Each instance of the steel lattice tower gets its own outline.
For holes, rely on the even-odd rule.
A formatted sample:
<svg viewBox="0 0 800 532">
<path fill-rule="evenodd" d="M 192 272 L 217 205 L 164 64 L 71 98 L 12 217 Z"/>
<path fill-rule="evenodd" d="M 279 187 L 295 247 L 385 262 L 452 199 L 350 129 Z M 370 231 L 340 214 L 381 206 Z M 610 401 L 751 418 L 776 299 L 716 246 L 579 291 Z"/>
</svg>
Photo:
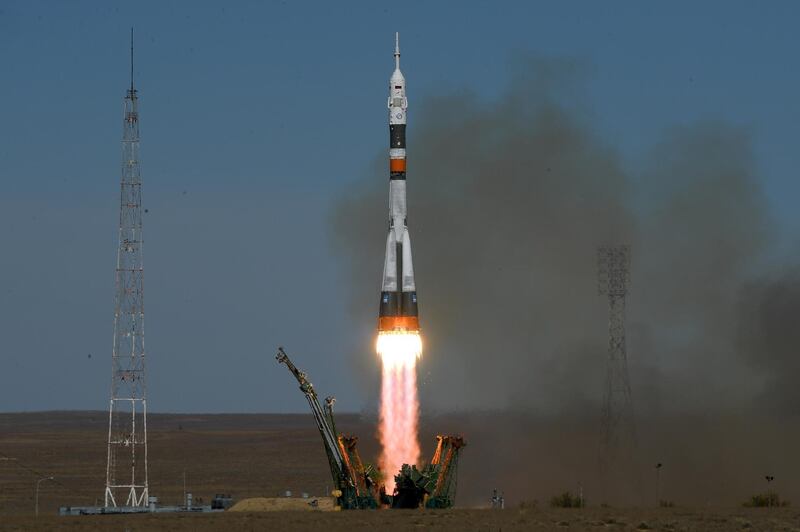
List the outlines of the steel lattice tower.
<svg viewBox="0 0 800 532">
<path fill-rule="evenodd" d="M 625 305 L 630 273 L 630 247 L 624 246 L 602 246 L 598 248 L 598 262 L 599 294 L 608 296 L 609 312 L 609 337 L 606 382 L 602 415 L 602 432 L 601 467 L 604 471 L 616 460 L 620 445 L 627 444 L 632 452 L 636 445 L 636 436 L 632 397 L 627 364 L 625 324 Z"/>
<path fill-rule="evenodd" d="M 124 99 L 124 113 L 122 147 L 122 162 L 118 251 L 116 271 L 116 287 L 111 390 L 109 417 L 105 506 L 146 506 L 148 502 L 148 486 L 145 374 L 143 263 L 142 248 L 142 187 L 139 159 L 139 124 L 137 92 L 133 82 L 133 30 L 131 30 L 131 85 Z"/>
</svg>

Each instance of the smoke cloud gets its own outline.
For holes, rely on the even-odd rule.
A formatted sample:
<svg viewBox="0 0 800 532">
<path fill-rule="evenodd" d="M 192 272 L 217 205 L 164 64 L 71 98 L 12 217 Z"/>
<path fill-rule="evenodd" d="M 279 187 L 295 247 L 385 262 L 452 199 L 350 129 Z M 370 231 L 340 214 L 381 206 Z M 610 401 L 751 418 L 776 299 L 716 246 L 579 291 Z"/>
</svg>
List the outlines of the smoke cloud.
<svg viewBox="0 0 800 532">
<path fill-rule="evenodd" d="M 467 93 L 449 94 L 417 103 L 409 132 L 409 219 L 425 343 L 422 377 L 423 406 L 430 411 L 519 408 L 547 414 L 596 406 L 602 398 L 607 332 L 607 302 L 597 294 L 596 246 L 624 242 L 632 246 L 632 271 L 627 316 L 629 361 L 637 410 L 659 411 L 740 406 L 767 392 L 775 405 L 788 398 L 779 382 L 796 341 L 789 316 L 800 295 L 779 286 L 797 277 L 769 282 L 768 261 L 776 235 L 756 173 L 749 132 L 722 122 L 705 122 L 667 130 L 636 171 L 592 128 L 588 103 L 580 98 L 584 67 L 573 62 L 537 59 L 521 62 L 503 98 L 489 103 Z M 352 184 L 334 211 L 334 240 L 351 278 L 351 307 L 359 323 L 374 323 L 386 220 L 385 157 L 380 157 L 368 174 Z M 353 360 L 365 377 L 373 375 L 374 360 L 356 349 Z M 776 340 L 761 346 L 764 336 Z"/>
<path fill-rule="evenodd" d="M 597 294 L 597 246 L 628 243 L 632 253 L 631 278 L 627 308 L 627 344 L 635 413 L 638 421 L 640 463 L 670 461 L 675 488 L 696 503 L 731 502 L 759 489 L 760 467 L 775 470 L 797 466 L 786 442 L 800 443 L 798 434 L 780 429 L 782 421 L 764 414 L 797 415 L 800 393 L 795 381 L 800 365 L 796 354 L 800 332 L 793 322 L 800 311 L 800 266 L 774 264 L 780 229 L 771 218 L 757 172 L 749 131 L 718 120 L 665 129 L 660 140 L 632 164 L 594 128 L 584 90 L 585 68 L 576 62 L 535 59 L 519 63 L 503 97 L 489 102 L 468 93 L 448 94 L 415 103 L 409 130 L 409 219 L 425 348 L 420 370 L 422 415 L 484 411 L 480 416 L 435 417 L 433 431 L 445 430 L 446 419 L 459 420 L 470 442 L 462 469 L 470 502 L 481 499 L 487 479 L 517 491 L 510 500 L 546 495 L 582 484 L 599 500 L 597 478 L 590 472 L 597 456 L 608 337 L 608 301 Z M 357 322 L 366 326 L 360 341 L 374 333 L 386 224 L 386 162 L 382 153 L 365 177 L 352 183 L 333 211 L 333 243 L 350 276 L 351 308 Z M 377 365 L 365 342 L 353 350 L 353 364 L 365 382 L 378 384 Z M 767 457 L 758 454 L 766 436 L 784 443 Z"/>
</svg>

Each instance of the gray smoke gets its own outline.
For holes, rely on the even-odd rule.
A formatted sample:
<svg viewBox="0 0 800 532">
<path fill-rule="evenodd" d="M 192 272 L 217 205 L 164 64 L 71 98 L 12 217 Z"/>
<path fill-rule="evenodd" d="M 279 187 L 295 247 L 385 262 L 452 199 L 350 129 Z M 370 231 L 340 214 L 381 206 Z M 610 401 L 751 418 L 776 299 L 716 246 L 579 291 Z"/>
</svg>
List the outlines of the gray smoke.
<svg viewBox="0 0 800 532">
<path fill-rule="evenodd" d="M 607 301 L 597 295 L 596 248 L 600 244 L 627 243 L 632 247 L 632 274 L 627 309 L 629 367 L 639 428 L 640 462 L 670 460 L 676 486 L 695 502 L 728 501 L 758 490 L 759 467 L 782 471 L 796 460 L 775 446 L 768 457 L 759 454 L 765 440 L 800 443 L 796 431 L 782 431 L 781 422 L 762 413 L 797 414 L 800 331 L 794 323 L 800 310 L 800 267 L 774 265 L 779 229 L 771 219 L 759 181 L 748 130 L 722 122 L 703 122 L 666 130 L 661 140 L 633 166 L 592 127 L 590 107 L 581 96 L 583 68 L 571 61 L 531 60 L 520 63 L 504 96 L 490 103 L 468 93 L 448 94 L 415 103 L 409 133 L 409 220 L 425 346 L 420 372 L 423 414 L 504 410 L 517 413 L 458 417 L 471 444 L 463 467 L 472 500 L 479 500 L 486 478 L 521 491 L 539 474 L 533 490 L 537 496 L 597 481 L 589 471 L 597 456 L 607 340 Z M 376 398 L 378 383 L 375 358 L 365 351 L 375 323 L 386 223 L 386 162 L 382 153 L 368 173 L 352 185 L 335 207 L 333 240 L 350 278 L 352 312 L 363 329 L 353 345 L 353 364 Z M 433 431 L 445 430 L 446 418 L 438 416 Z"/>
<path fill-rule="evenodd" d="M 764 376 L 763 387 L 757 398 L 756 406 L 759 412 L 783 418 L 789 415 L 793 422 L 800 413 L 800 389 L 797 379 L 800 374 L 800 357 L 797 350 L 800 345 L 800 330 L 797 326 L 797 318 L 800 314 L 800 266 L 788 266 L 770 276 L 751 283 L 742 289 L 739 305 L 741 351 L 745 356 L 749 368 L 754 374 Z"/>
<path fill-rule="evenodd" d="M 760 371 L 781 377 L 783 354 L 795 344 L 775 346 L 754 376 L 752 362 L 764 354 L 757 336 L 779 337 L 792 318 L 763 317 L 800 299 L 762 280 L 775 234 L 758 181 L 748 131 L 722 122 L 701 123 L 668 130 L 635 171 L 592 129 L 586 103 L 579 98 L 582 67 L 570 62 L 532 60 L 521 64 L 504 97 L 488 103 L 470 94 L 449 94 L 416 103 L 409 134 L 409 220 L 426 350 L 421 368 L 423 404 L 427 410 L 518 408 L 547 413 L 597 405 L 602 396 L 607 325 L 606 301 L 597 295 L 596 247 L 605 243 L 629 243 L 632 248 L 632 277 L 628 307 L 628 348 L 637 411 L 674 411 L 702 404 L 704 409 L 746 404 L 764 391 Z M 351 275 L 352 309 L 359 323 L 374 323 L 386 220 L 385 160 L 382 156 L 366 176 L 353 184 L 335 208 L 335 246 Z M 354 359 L 365 377 L 374 375 L 372 359 L 356 349 Z M 742 320 L 752 325 L 743 347 Z M 778 387 L 771 387 L 770 400 L 780 402 Z M 771 293 L 790 299 L 775 303 Z"/>
</svg>

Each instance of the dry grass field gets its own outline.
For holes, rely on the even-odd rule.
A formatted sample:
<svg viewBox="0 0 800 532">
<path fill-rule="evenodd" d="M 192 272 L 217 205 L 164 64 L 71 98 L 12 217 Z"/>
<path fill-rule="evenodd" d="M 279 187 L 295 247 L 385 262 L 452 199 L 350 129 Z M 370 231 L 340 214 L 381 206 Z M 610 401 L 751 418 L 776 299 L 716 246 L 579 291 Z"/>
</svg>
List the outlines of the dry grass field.
<svg viewBox="0 0 800 532">
<path fill-rule="evenodd" d="M 684 505 L 680 495 L 692 493 L 692 482 L 683 490 L 668 478 L 663 488 L 678 504 L 676 508 L 642 509 L 601 508 L 597 497 L 590 497 L 589 509 L 550 509 L 544 501 L 556 488 L 550 477 L 565 475 L 566 470 L 532 466 L 523 455 L 500 448 L 493 457 L 491 438 L 480 436 L 479 425 L 487 426 L 487 419 L 436 420 L 423 426 L 423 443 L 434 433 L 427 425 L 465 427 L 464 433 L 473 435 L 472 442 L 464 451 L 459 487 L 458 508 L 446 511 L 278 512 L 177 515 L 150 515 L 57 517 L 58 506 L 92 505 L 100 501 L 104 485 L 106 416 L 103 412 L 0 414 L 0 452 L 14 460 L 0 460 L 0 530 L 237 530 L 552 530 L 800 530 L 800 509 L 749 509 L 738 506 L 749 485 L 737 491 L 741 479 L 731 478 L 717 499 L 699 500 Z M 236 499 L 280 496 L 287 490 L 319 497 L 331 489 L 327 464 L 311 415 L 189 415 L 153 414 L 148 419 L 152 492 L 165 504 L 176 504 L 182 499 L 184 470 L 189 492 L 207 504 L 215 493 L 229 493 Z M 374 423 L 354 415 L 339 415 L 339 430 L 361 435 L 364 459 L 375 457 Z M 483 509 L 494 484 L 513 491 L 505 511 Z M 510 439 L 503 426 L 513 425 L 522 435 L 524 422 L 513 418 L 486 430 L 500 440 Z M 54 475 L 55 481 L 41 483 L 39 519 L 33 519 L 34 485 L 36 477 Z M 569 441 L 570 428 L 561 428 L 554 441 Z M 538 456 L 543 451 L 533 448 L 528 456 Z M 428 441 L 424 451 L 429 454 L 434 443 Z"/>
<path fill-rule="evenodd" d="M 138 531 L 210 531 L 215 530 L 244 531 L 320 530 L 333 531 L 383 530 L 391 531 L 426 530 L 485 531 L 545 530 L 638 531 L 648 530 L 709 532 L 742 530 L 763 532 L 800 530 L 800 511 L 781 509 L 768 511 L 719 509 L 711 510 L 662 509 L 656 510 L 617 510 L 594 508 L 579 510 L 542 510 L 514 508 L 501 511 L 482 509 L 458 509 L 442 511 L 418 511 L 284 512 L 165 515 L 57 517 L 51 515 L 40 517 L 38 521 L 31 516 L 4 517 L 0 524 L 0 530 L 27 530 L 31 529 L 69 531 L 76 530 L 99 531 L 103 530 Z"/>
<path fill-rule="evenodd" d="M 310 415 L 181 415 L 153 414 L 148 416 L 148 433 L 151 494 L 158 496 L 161 504 L 179 504 L 183 496 L 183 476 L 186 472 L 187 491 L 208 504 L 215 493 L 231 493 L 237 500 L 252 497 L 281 495 L 287 491 L 323 495 L 329 488 L 329 472 L 319 436 Z M 0 462 L 0 515 L 32 513 L 34 505 L 34 482 L 37 475 L 21 466 L 30 467 L 44 476 L 54 476 L 56 482 L 43 482 L 40 487 L 40 510 L 42 514 L 55 513 L 59 506 L 93 505 L 101 501 L 105 479 L 107 414 L 102 412 L 0 414 L 0 452 L 17 460 Z M 344 415 L 340 423 L 345 425 L 356 417 Z"/>
</svg>

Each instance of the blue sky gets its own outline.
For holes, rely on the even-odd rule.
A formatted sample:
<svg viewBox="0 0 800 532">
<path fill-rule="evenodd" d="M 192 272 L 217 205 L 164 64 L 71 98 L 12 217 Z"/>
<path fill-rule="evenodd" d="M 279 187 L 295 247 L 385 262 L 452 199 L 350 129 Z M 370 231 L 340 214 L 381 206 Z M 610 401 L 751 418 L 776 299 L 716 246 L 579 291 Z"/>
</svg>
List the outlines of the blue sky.
<svg viewBox="0 0 800 532">
<path fill-rule="evenodd" d="M 146 306 L 150 409 L 157 411 L 305 411 L 288 374 L 272 360 L 275 346 L 283 343 L 323 393 L 336 393 L 343 410 L 369 409 L 369 390 L 344 363 L 343 350 L 360 345 L 371 356 L 371 324 L 356 323 L 348 313 L 343 271 L 330 245 L 329 211 L 346 184 L 365 174 L 386 148 L 386 84 L 392 68 L 393 32 L 399 31 L 410 100 L 409 135 L 413 135 L 415 103 L 430 97 L 467 90 L 488 101 L 504 93 L 515 57 L 527 54 L 570 59 L 586 64 L 584 115 L 595 132 L 622 153 L 632 172 L 665 128 L 701 120 L 723 120 L 746 129 L 752 136 L 759 172 L 773 212 L 790 241 L 796 243 L 800 225 L 797 209 L 800 124 L 800 75 L 797 68 L 797 3 L 707 2 L 238 2 L 3 2 L 0 6 L 0 180 L 0 359 L 0 411 L 106 407 L 109 388 L 122 103 L 128 81 L 128 31 L 136 27 L 136 83 L 140 92 L 145 218 Z"/>
</svg>

